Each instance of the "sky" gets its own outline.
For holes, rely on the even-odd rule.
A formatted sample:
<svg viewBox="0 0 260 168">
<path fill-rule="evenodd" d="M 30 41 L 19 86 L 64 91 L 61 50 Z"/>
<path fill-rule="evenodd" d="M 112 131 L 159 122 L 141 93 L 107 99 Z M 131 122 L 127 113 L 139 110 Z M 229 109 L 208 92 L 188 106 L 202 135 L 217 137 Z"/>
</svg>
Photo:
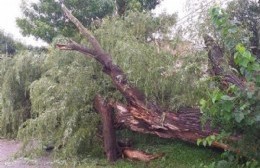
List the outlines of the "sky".
<svg viewBox="0 0 260 168">
<path fill-rule="evenodd" d="M 15 21 L 17 17 L 21 17 L 22 15 L 22 13 L 20 7 L 22 0 L 0 0 L 0 30 L 1 30 L 10 35 L 15 39 L 20 41 L 26 44 L 29 44 L 35 46 L 40 46 L 45 44 L 43 42 L 39 40 L 37 41 L 32 37 L 23 37 L 19 30 L 19 29 L 16 25 L 16 21 Z"/>
<path fill-rule="evenodd" d="M 40 46 L 45 44 L 42 41 L 34 39 L 33 37 L 23 37 L 18 28 L 15 21 L 17 17 L 21 17 L 22 13 L 20 7 L 22 0 L 0 0 L 0 30 L 2 30 L 6 33 L 10 35 L 15 39 L 20 41 L 26 44 L 29 44 L 35 46 Z M 181 12 L 185 10 L 184 9 L 185 0 L 163 0 L 159 6 L 158 5 L 154 12 L 159 13 L 164 12 L 164 11 L 170 14 L 177 12 L 179 13 L 179 17 L 183 16 L 184 12 Z"/>
</svg>

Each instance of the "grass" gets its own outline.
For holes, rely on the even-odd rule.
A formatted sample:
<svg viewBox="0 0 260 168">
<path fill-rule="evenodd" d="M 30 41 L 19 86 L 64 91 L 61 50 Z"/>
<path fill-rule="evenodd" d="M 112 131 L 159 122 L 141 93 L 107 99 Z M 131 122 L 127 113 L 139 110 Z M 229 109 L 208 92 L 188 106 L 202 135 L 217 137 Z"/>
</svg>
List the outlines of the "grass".
<svg viewBox="0 0 260 168">
<path fill-rule="evenodd" d="M 103 155 L 101 159 L 93 158 L 89 158 L 82 160 L 79 164 L 72 161 L 66 163 L 61 166 L 56 167 L 67 167 L 86 168 L 97 167 L 126 168 L 143 168 L 147 167 L 152 168 L 190 168 L 194 167 L 195 168 L 200 167 L 201 164 L 207 165 L 215 161 L 220 160 L 220 152 L 207 148 L 199 147 L 193 144 L 190 144 L 176 140 L 166 139 L 162 139 L 151 135 L 147 135 L 139 134 L 127 131 L 122 131 L 118 136 L 128 137 L 134 140 L 135 144 L 134 143 L 134 148 L 143 150 L 143 151 L 151 153 L 165 153 L 164 157 L 160 158 L 161 159 L 154 160 L 148 163 L 137 161 L 133 161 L 120 159 L 116 163 L 112 164 L 107 162 Z"/>
</svg>

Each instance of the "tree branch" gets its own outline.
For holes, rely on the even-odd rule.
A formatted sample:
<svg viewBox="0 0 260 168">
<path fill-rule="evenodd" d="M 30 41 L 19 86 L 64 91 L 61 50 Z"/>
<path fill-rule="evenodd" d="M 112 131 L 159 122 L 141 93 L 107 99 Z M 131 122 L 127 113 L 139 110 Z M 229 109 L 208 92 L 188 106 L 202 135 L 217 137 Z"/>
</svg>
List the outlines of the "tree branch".
<svg viewBox="0 0 260 168">
<path fill-rule="evenodd" d="M 82 35 L 88 39 L 92 46 L 94 50 L 99 51 L 103 51 L 103 50 L 99 43 L 89 30 L 83 26 L 81 22 L 75 17 L 74 17 L 68 9 L 61 0 L 60 3 L 61 1 L 61 7 L 66 16 L 68 17 L 70 21 L 74 23 L 74 24 L 79 30 Z"/>
<path fill-rule="evenodd" d="M 56 44 L 56 48 L 57 47 L 61 50 L 73 50 L 78 51 L 83 54 L 85 55 L 89 55 L 88 54 L 92 56 L 93 57 L 95 57 L 96 53 L 96 51 L 92 49 L 90 49 L 72 40 L 71 41 L 70 39 L 68 44 Z"/>
<path fill-rule="evenodd" d="M 206 34 L 204 36 L 204 41 L 206 46 L 208 50 L 208 54 L 209 62 L 211 66 L 213 73 L 214 77 L 215 76 L 221 77 L 223 83 L 228 84 L 233 84 L 240 88 L 241 90 L 245 89 L 245 85 L 241 79 L 235 74 L 230 70 L 229 65 L 227 62 L 227 60 L 225 60 L 223 52 L 220 47 L 214 40 L 212 37 Z"/>
</svg>

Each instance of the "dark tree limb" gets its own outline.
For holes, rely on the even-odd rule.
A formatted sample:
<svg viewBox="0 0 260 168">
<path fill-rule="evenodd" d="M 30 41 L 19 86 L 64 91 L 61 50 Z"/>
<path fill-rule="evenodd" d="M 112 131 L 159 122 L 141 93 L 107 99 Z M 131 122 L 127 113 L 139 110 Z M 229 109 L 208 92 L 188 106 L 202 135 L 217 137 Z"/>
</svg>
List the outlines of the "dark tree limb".
<svg viewBox="0 0 260 168">
<path fill-rule="evenodd" d="M 216 43 L 212 37 L 206 34 L 205 36 L 204 34 L 204 41 L 208 51 L 208 55 L 209 61 L 210 64 L 212 69 L 213 75 L 214 76 L 220 77 L 222 81 L 222 83 L 229 85 L 229 84 L 233 84 L 240 88 L 241 89 L 245 89 L 245 85 L 242 79 L 241 79 L 235 74 L 231 71 L 227 60 L 225 60 L 223 52 L 219 45 Z"/>
</svg>

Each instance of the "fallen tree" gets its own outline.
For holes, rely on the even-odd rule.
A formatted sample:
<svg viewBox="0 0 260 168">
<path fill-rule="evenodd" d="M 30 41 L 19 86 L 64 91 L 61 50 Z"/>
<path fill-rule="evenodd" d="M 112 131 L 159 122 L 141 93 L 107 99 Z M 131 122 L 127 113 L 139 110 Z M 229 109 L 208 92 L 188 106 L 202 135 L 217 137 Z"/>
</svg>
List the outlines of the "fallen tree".
<svg viewBox="0 0 260 168">
<path fill-rule="evenodd" d="M 116 140 L 113 129 L 111 126 L 112 121 L 109 116 L 111 112 L 110 108 L 112 107 L 115 111 L 115 125 L 122 125 L 134 131 L 145 133 L 153 134 L 163 138 L 175 138 L 192 143 L 196 143 L 198 139 L 205 138 L 211 135 L 216 135 L 219 133 L 217 129 L 211 129 L 209 123 L 202 125 L 200 118 L 202 115 L 199 108 L 183 108 L 175 112 L 165 110 L 156 104 L 147 100 L 144 94 L 135 87 L 128 83 L 127 77 L 120 67 L 113 63 L 112 57 L 105 51 L 104 51 L 99 43 L 89 30 L 84 27 L 71 13 L 64 4 L 61 4 L 63 11 L 69 20 L 73 22 L 80 32 L 90 43 L 90 47 L 84 46 L 72 40 L 65 44 L 55 44 L 61 50 L 72 50 L 77 51 L 85 55 L 85 56 L 93 58 L 101 64 L 103 68 L 103 72 L 109 76 L 115 86 L 121 93 L 127 101 L 127 104 L 123 104 L 119 102 L 111 101 L 104 101 L 104 99 L 99 96 L 95 99 L 95 107 L 101 114 L 103 119 L 107 117 L 107 121 L 104 120 L 103 127 L 109 128 L 110 136 L 109 133 L 103 133 L 104 138 L 105 150 L 107 154 L 108 160 L 113 161 L 115 160 L 115 156 L 118 150 L 115 146 L 115 142 Z M 233 150 L 228 145 L 216 141 L 210 146 L 227 150 Z M 224 75 L 227 82 L 235 84 L 243 88 L 243 84 L 239 82 L 229 79 L 230 74 Z M 215 52 L 216 47 L 210 47 L 209 56 L 212 57 L 222 57 Z M 216 71 L 221 65 L 221 61 L 216 60 Z M 221 71 L 221 73 L 215 73 L 215 75 L 222 75 L 225 73 Z M 237 138 L 231 137 L 229 138 L 233 140 Z"/>
</svg>

